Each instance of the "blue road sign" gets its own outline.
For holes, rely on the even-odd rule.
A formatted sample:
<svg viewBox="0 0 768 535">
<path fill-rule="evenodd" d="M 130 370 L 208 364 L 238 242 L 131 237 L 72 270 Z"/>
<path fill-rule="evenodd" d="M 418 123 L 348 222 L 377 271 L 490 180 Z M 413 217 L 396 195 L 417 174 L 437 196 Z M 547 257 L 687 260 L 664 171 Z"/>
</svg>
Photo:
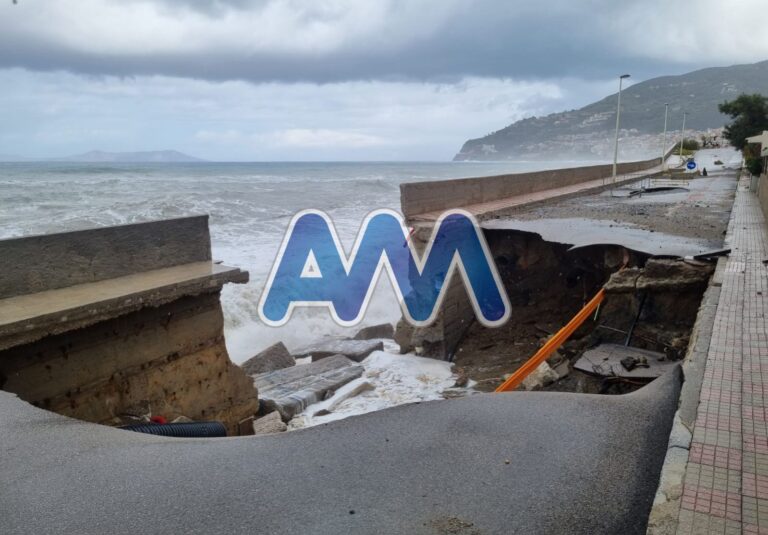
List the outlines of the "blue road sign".
<svg viewBox="0 0 768 535">
<path fill-rule="evenodd" d="M 692 170 L 696 169 L 697 165 L 694 160 L 689 160 L 686 165 L 687 169 Z"/>
</svg>

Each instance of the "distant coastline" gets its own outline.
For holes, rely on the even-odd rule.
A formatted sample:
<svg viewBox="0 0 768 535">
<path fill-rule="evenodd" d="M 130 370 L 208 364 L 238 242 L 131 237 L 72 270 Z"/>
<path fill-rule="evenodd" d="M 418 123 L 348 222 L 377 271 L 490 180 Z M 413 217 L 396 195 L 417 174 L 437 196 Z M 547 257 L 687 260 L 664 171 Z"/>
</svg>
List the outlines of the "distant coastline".
<svg viewBox="0 0 768 535">
<path fill-rule="evenodd" d="M 14 155 L 0 155 L 0 162 L 56 162 L 91 163 L 183 163 L 206 162 L 206 160 L 188 155 L 175 150 L 127 152 L 109 152 L 96 150 L 84 153 L 65 157 L 47 158 L 33 158 Z"/>
</svg>

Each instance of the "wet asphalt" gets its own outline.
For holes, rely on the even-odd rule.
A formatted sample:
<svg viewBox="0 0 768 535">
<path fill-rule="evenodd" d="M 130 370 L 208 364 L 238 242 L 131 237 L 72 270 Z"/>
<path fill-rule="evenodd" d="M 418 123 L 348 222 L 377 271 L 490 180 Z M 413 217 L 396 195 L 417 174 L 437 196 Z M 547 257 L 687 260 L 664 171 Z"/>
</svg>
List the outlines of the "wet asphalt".
<svg viewBox="0 0 768 535">
<path fill-rule="evenodd" d="M 11 395 L 0 391 L 0 534 L 110 533 L 387 534 L 644 534 L 666 449 L 681 382 L 680 368 L 634 393 L 622 396 L 532 392 L 475 395 L 467 398 L 408 405 L 359 416 L 313 428 L 278 435 L 213 439 L 172 439 L 139 434 L 68 419 L 33 407 Z"/>
</svg>

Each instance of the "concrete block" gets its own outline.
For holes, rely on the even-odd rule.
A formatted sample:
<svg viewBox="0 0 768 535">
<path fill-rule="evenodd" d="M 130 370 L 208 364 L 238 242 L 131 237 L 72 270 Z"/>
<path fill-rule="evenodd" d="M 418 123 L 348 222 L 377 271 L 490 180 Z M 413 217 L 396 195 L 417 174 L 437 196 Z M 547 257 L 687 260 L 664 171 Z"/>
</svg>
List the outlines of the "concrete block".
<svg viewBox="0 0 768 535">
<path fill-rule="evenodd" d="M 265 373 L 294 366 L 296 363 L 294 358 L 282 342 L 278 342 L 241 364 L 241 368 L 249 375 Z"/>
</svg>

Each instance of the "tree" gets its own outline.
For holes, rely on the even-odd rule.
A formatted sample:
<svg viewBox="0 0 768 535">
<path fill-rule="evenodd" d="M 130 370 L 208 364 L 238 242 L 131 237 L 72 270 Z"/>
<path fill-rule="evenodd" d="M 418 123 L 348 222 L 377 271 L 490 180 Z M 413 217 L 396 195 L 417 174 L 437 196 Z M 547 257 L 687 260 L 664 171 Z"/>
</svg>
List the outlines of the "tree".
<svg viewBox="0 0 768 535">
<path fill-rule="evenodd" d="M 763 169 L 763 163 L 756 145 L 751 145 L 747 142 L 747 138 L 759 134 L 763 131 L 768 129 L 768 99 L 760 94 L 743 94 L 733 101 L 725 102 L 719 106 L 720 112 L 729 116 L 734 120 L 725 128 L 724 135 L 731 143 L 735 147 L 742 150 L 748 170 L 754 175 L 759 175 Z"/>
<path fill-rule="evenodd" d="M 760 94 L 742 94 L 736 100 L 719 104 L 719 111 L 735 120 L 725 127 L 724 135 L 734 147 L 743 150 L 747 144 L 746 138 L 760 134 L 764 130 L 768 130 L 768 99 Z"/>
</svg>

